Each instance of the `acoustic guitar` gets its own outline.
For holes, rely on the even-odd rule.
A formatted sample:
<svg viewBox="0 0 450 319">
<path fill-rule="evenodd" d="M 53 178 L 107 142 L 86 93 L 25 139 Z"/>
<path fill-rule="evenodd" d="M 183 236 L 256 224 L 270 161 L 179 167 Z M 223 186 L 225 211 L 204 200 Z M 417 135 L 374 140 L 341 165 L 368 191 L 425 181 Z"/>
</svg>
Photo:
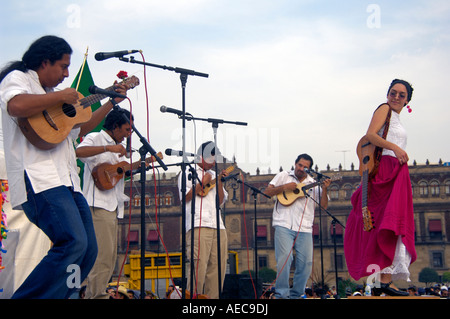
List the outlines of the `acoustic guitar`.
<svg viewBox="0 0 450 319">
<path fill-rule="evenodd" d="M 277 193 L 277 198 L 280 203 L 284 206 L 289 206 L 291 205 L 299 198 L 305 197 L 304 191 L 301 189 L 306 186 L 309 188 L 311 188 L 321 184 L 320 182 L 313 182 L 315 183 L 306 184 L 302 183 L 298 183 L 295 190 L 291 191 L 284 191 L 278 194 Z M 336 181 L 342 179 L 342 177 L 340 174 L 336 174 L 330 177 L 332 181 Z"/>
<path fill-rule="evenodd" d="M 375 165 L 375 151 L 376 147 L 368 141 L 368 140 L 364 135 L 360 140 L 357 146 L 357 154 L 360 161 L 359 173 L 362 177 L 361 185 L 362 189 L 362 198 L 361 202 L 362 206 L 362 211 L 363 223 L 364 231 L 371 231 L 374 227 L 374 221 L 370 211 L 368 208 L 368 183 L 370 174 L 374 173 Z"/>
<path fill-rule="evenodd" d="M 359 169 L 359 173 L 362 177 L 361 183 L 362 191 L 361 201 L 362 207 L 362 214 L 364 231 L 371 231 L 374 227 L 374 220 L 370 211 L 368 208 L 368 198 L 369 194 L 368 183 L 377 173 L 382 152 L 382 148 L 375 146 L 368 140 L 366 136 L 363 136 L 357 144 L 356 152 L 360 162 Z M 385 120 L 382 138 L 386 139 L 388 133 L 392 111 L 390 107 Z"/>
<path fill-rule="evenodd" d="M 134 170 L 140 167 L 140 161 L 131 164 L 125 161 L 123 161 L 116 164 L 103 163 L 95 167 L 91 173 L 95 184 L 100 190 L 108 190 L 113 188 L 124 176 L 127 171 Z M 145 162 L 149 164 L 157 159 L 153 156 L 147 158 Z M 161 159 L 163 158 L 161 151 L 156 155 Z"/>
<path fill-rule="evenodd" d="M 216 178 L 214 178 L 214 179 L 202 187 L 202 188 L 197 194 L 202 197 L 206 196 L 209 192 L 209 191 L 215 187 L 216 183 Z M 228 173 L 230 173 L 236 168 L 233 166 L 229 166 L 229 167 L 224 170 Z"/>
<path fill-rule="evenodd" d="M 62 103 L 52 106 L 41 112 L 31 117 L 18 119 L 18 125 L 24 135 L 33 146 L 44 150 L 48 150 L 53 148 L 64 140 L 73 128 L 78 126 L 90 120 L 92 114 L 91 105 L 107 97 L 106 95 L 100 94 L 94 94 L 84 97 L 78 91 L 79 99 L 75 105 Z M 129 88 L 133 88 L 139 85 L 139 79 L 135 75 L 120 82 Z M 113 85 L 106 90 L 114 90 Z"/>
</svg>

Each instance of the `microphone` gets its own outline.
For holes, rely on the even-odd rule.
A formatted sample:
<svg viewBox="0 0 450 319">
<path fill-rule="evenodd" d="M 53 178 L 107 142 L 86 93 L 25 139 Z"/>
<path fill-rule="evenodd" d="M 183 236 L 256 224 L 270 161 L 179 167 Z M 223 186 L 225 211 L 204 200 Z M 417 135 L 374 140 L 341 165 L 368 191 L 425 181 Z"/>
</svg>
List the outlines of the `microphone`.
<svg viewBox="0 0 450 319">
<path fill-rule="evenodd" d="M 121 98 L 125 99 L 128 97 L 114 91 L 102 89 L 94 85 L 91 85 L 89 88 L 89 92 L 92 94 L 96 94 L 105 95 L 111 98 Z"/>
<path fill-rule="evenodd" d="M 317 186 L 317 183 L 313 183 L 306 185 L 301 188 L 304 194 L 305 193 L 306 193 L 307 190 L 316 186 Z"/>
<path fill-rule="evenodd" d="M 126 138 L 126 147 L 125 145 L 126 151 L 126 158 L 130 158 L 131 157 L 131 153 L 135 151 L 132 149 L 131 148 L 131 136 Z"/>
<path fill-rule="evenodd" d="M 329 176 L 325 175 L 313 170 L 308 168 L 304 168 L 304 170 L 306 173 L 311 175 L 312 173 L 316 174 L 319 178 L 325 177 L 323 178 L 330 178 Z"/>
<path fill-rule="evenodd" d="M 95 58 L 97 61 L 101 61 L 114 57 L 118 58 L 122 58 L 124 55 L 131 54 L 139 52 L 139 50 L 123 50 L 125 51 L 106 52 L 99 52 L 95 54 Z"/>
<path fill-rule="evenodd" d="M 241 173 L 234 173 L 236 174 L 232 174 L 225 177 L 222 177 L 221 180 L 222 182 L 226 182 L 226 181 L 239 175 Z"/>
<path fill-rule="evenodd" d="M 175 150 L 169 148 L 165 150 L 165 154 L 169 156 L 183 156 L 183 151 Z M 197 155 L 192 153 L 186 152 L 184 152 L 185 155 L 188 156 L 197 156 Z"/>
<path fill-rule="evenodd" d="M 165 112 L 176 114 L 179 116 L 182 116 L 183 114 L 184 113 L 180 110 L 174 109 L 163 105 L 160 107 L 160 111 L 163 113 L 167 113 Z M 192 115 L 191 114 L 186 112 L 186 114 Z"/>
</svg>

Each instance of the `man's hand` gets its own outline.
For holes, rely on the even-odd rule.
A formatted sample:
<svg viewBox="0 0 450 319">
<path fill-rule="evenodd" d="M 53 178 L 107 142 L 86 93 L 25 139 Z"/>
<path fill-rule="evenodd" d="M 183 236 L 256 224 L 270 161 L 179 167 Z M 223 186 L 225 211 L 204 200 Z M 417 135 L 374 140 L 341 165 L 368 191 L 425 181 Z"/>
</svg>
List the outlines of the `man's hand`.
<svg viewBox="0 0 450 319">
<path fill-rule="evenodd" d="M 326 189 L 330 186 L 331 182 L 331 179 L 327 178 L 327 180 L 326 178 L 322 184 L 322 189 L 324 190 L 328 190 Z"/>
<path fill-rule="evenodd" d="M 115 145 L 107 145 L 105 149 L 110 152 L 117 153 L 121 156 L 122 156 L 126 155 L 127 151 L 123 145 L 121 144 L 117 144 Z"/>
<path fill-rule="evenodd" d="M 291 183 L 284 184 L 283 187 L 283 191 L 293 191 L 297 188 L 297 184 L 295 182 L 291 182 Z"/>
<path fill-rule="evenodd" d="M 72 105 L 77 103 L 79 99 L 79 95 L 77 91 L 73 88 L 66 88 L 66 89 L 56 92 L 56 94 L 59 94 L 61 102 L 68 104 L 72 104 Z"/>
</svg>

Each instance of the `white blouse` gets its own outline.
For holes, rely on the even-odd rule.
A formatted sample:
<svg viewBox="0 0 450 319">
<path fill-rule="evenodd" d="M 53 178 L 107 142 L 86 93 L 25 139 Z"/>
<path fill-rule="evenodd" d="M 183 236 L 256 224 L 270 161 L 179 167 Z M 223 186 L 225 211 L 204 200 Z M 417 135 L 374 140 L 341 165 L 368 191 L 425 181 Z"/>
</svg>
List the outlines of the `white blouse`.
<svg viewBox="0 0 450 319">
<path fill-rule="evenodd" d="M 394 111 L 392 111 L 389 128 L 386 140 L 398 146 L 405 151 L 407 144 L 407 133 L 400 121 L 400 114 Z M 382 155 L 388 155 L 394 157 L 396 157 L 394 152 L 391 150 L 383 149 Z M 383 136 L 384 124 L 378 133 L 379 136 Z"/>
</svg>

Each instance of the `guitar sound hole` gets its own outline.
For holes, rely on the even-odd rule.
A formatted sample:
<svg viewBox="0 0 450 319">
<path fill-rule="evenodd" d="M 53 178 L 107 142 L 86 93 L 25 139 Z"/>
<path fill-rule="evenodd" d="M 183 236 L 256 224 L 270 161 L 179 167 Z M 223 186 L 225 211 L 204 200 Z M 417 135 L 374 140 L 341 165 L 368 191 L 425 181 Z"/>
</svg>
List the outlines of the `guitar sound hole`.
<svg viewBox="0 0 450 319">
<path fill-rule="evenodd" d="M 299 194 L 300 190 L 298 189 L 296 189 L 292 192 L 295 194 Z"/>
<path fill-rule="evenodd" d="M 117 169 L 117 173 L 120 174 L 122 174 L 124 171 L 122 167 L 118 167 Z"/>
<path fill-rule="evenodd" d="M 75 107 L 73 105 L 64 103 L 62 107 L 64 114 L 69 117 L 75 117 L 76 113 Z"/>
<path fill-rule="evenodd" d="M 363 164 L 367 164 L 369 162 L 370 158 L 369 156 L 365 156 L 363 159 Z"/>
</svg>

